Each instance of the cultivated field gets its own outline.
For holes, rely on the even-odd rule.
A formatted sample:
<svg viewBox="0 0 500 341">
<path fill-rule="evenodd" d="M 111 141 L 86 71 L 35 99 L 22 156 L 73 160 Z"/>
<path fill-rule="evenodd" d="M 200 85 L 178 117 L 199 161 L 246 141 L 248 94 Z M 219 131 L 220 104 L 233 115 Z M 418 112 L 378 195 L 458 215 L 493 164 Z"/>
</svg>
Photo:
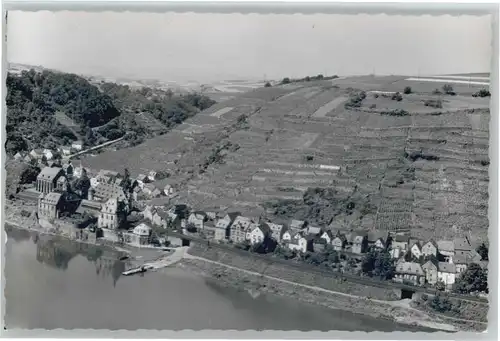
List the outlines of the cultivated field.
<svg viewBox="0 0 500 341">
<path fill-rule="evenodd" d="M 449 237 L 466 233 L 479 241 L 487 238 L 489 107 L 489 98 L 473 98 L 471 94 L 478 91 L 479 87 L 454 85 L 457 96 L 441 96 L 444 108 L 436 109 L 424 105 L 424 101 L 435 96 L 431 92 L 443 84 L 411 82 L 402 77 L 377 77 L 367 76 L 329 81 L 294 84 L 255 89 L 213 106 L 170 132 L 130 149 L 106 153 L 82 160 L 85 166 L 121 170 L 127 166 L 134 175 L 153 169 L 167 169 L 173 174 L 171 180 L 181 185 L 178 199 L 199 208 L 218 207 L 239 210 L 253 216 L 264 214 L 263 202 L 273 199 L 300 199 L 307 187 L 332 187 L 347 197 L 354 194 L 364 198 L 374 209 L 369 210 L 355 209 L 349 214 L 340 214 L 334 218 L 334 225 L 351 228 L 381 228 L 395 230 L 411 230 L 414 235 L 424 237 Z M 414 92 L 399 102 L 380 96 L 376 99 L 369 93 L 360 108 L 346 109 L 345 104 L 354 88 L 369 91 L 402 91 L 405 86 L 411 86 Z M 380 114 L 393 109 L 405 109 L 409 115 L 395 116 Z M 156 199 L 155 203 L 160 204 L 163 199 Z"/>
</svg>

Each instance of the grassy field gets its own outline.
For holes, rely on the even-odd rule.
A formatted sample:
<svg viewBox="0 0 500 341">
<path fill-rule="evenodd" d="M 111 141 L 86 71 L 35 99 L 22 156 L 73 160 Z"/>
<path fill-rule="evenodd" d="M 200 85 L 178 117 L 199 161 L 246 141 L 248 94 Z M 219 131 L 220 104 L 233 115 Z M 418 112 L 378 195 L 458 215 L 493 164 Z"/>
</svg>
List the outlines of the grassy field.
<svg viewBox="0 0 500 341">
<path fill-rule="evenodd" d="M 361 198 L 375 209 L 354 208 L 351 213 L 332 216 L 335 225 L 350 228 L 383 228 L 393 230 L 411 229 L 412 233 L 423 238 L 472 234 L 474 240 L 487 240 L 489 98 L 472 98 L 478 87 L 454 86 L 457 96 L 441 96 L 443 108 L 437 109 L 425 105 L 425 101 L 434 97 L 432 90 L 442 85 L 407 81 L 402 77 L 378 77 L 366 76 L 255 89 L 235 96 L 197 115 L 172 131 L 133 148 L 99 155 L 82 161 L 87 166 L 120 170 L 127 166 L 134 175 L 149 170 L 168 170 L 182 187 L 178 199 L 199 208 L 214 207 L 237 209 L 254 216 L 266 214 L 262 202 L 278 199 L 299 200 L 308 187 L 333 187 L 338 191 L 339 201 L 351 197 Z M 369 91 L 403 91 L 405 86 L 412 86 L 413 92 L 398 102 L 381 96 L 375 98 L 369 93 L 360 107 L 348 109 L 344 105 L 354 89 Z M 407 115 L 393 116 L 380 113 L 397 109 L 407 110 Z M 340 171 L 331 170 L 333 165 L 341 167 Z"/>
</svg>

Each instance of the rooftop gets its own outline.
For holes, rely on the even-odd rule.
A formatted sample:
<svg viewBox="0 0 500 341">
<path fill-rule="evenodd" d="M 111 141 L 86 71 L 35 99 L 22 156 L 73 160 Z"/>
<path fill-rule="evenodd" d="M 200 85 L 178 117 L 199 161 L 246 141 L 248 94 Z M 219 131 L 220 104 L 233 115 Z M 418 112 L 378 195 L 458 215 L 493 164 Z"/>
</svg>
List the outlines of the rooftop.
<svg viewBox="0 0 500 341">
<path fill-rule="evenodd" d="M 43 198 L 43 202 L 48 204 L 57 205 L 59 202 L 61 198 L 61 194 L 60 193 L 50 192 Z"/>
<path fill-rule="evenodd" d="M 62 168 L 56 167 L 44 167 L 37 177 L 38 180 L 44 180 L 53 181 L 62 170 Z"/>
<path fill-rule="evenodd" d="M 448 273 L 455 273 L 456 271 L 455 264 L 450 263 L 446 262 L 439 262 L 438 265 L 438 271 Z"/>
</svg>

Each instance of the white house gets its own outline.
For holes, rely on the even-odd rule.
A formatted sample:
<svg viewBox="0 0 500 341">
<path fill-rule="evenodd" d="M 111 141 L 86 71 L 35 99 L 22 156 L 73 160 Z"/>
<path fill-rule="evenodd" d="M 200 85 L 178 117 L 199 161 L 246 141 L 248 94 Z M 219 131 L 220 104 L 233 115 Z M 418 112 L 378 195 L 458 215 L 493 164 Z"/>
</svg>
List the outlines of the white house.
<svg viewBox="0 0 500 341">
<path fill-rule="evenodd" d="M 71 146 L 74 149 L 78 151 L 81 151 L 83 148 L 83 142 L 81 141 L 74 141 Z"/>
<path fill-rule="evenodd" d="M 289 249 L 292 250 L 296 250 L 305 253 L 307 250 L 307 240 L 300 233 L 296 233 L 287 244 Z"/>
<path fill-rule="evenodd" d="M 234 220 L 231 225 L 230 228 L 230 240 L 234 242 L 235 243 L 240 243 L 246 240 L 247 240 L 247 231 L 252 223 L 253 223 L 251 218 L 238 215 Z"/>
<path fill-rule="evenodd" d="M 166 184 L 163 190 L 163 191 L 166 196 L 170 196 L 174 194 L 174 187 L 170 184 Z"/>
<path fill-rule="evenodd" d="M 289 242 L 293 239 L 291 238 L 299 231 L 294 231 L 290 229 L 288 229 L 283 233 L 281 238 L 281 242 Z"/>
<path fill-rule="evenodd" d="M 334 237 L 332 232 L 329 230 L 325 231 L 320 235 L 320 238 L 325 240 L 327 244 L 331 244 L 332 241 Z"/>
<path fill-rule="evenodd" d="M 253 222 L 253 219 L 252 221 L 245 232 L 245 240 L 246 240 L 250 241 L 252 236 L 252 232 L 256 229 L 258 229 L 260 225 L 259 223 Z"/>
<path fill-rule="evenodd" d="M 39 149 L 35 149 L 31 150 L 30 154 L 33 158 L 38 159 L 43 158 L 41 157 L 45 154 L 43 154 L 43 150 Z"/>
<path fill-rule="evenodd" d="M 63 146 L 59 148 L 59 151 L 64 155 L 70 155 L 71 153 L 71 147 L 67 146 Z"/>
<path fill-rule="evenodd" d="M 198 230 L 202 230 L 203 228 L 204 223 L 207 219 L 206 213 L 199 211 L 198 212 L 194 212 L 189 215 L 188 220 L 188 224 L 193 224 L 196 228 Z"/>
<path fill-rule="evenodd" d="M 157 172 L 154 171 L 150 171 L 148 175 L 148 180 L 151 181 L 155 181 L 157 173 Z"/>
<path fill-rule="evenodd" d="M 14 155 L 14 159 L 16 160 L 20 160 L 24 157 L 23 156 L 20 152 L 18 152 Z"/>
<path fill-rule="evenodd" d="M 402 253 L 402 251 L 400 247 L 392 247 L 389 252 L 389 253 L 393 259 L 399 259 L 401 257 Z"/>
<path fill-rule="evenodd" d="M 43 156 L 44 154 L 47 160 L 51 160 L 53 157 L 54 156 L 51 150 L 49 149 L 44 149 L 43 152 Z"/>
<path fill-rule="evenodd" d="M 91 186 L 92 187 L 94 188 L 98 186 L 100 182 L 99 183 L 99 179 L 97 176 L 95 177 L 90 178 L 90 182 Z"/>
<path fill-rule="evenodd" d="M 423 244 L 421 251 L 423 256 L 429 256 L 433 255 L 433 256 L 437 257 L 437 248 L 438 250 L 437 244 L 432 240 L 430 240 Z"/>
<path fill-rule="evenodd" d="M 442 282 L 446 285 L 444 286 L 448 289 L 452 289 L 451 288 L 455 282 L 456 276 L 456 269 L 454 264 L 446 262 L 439 262 L 438 265 L 438 281 Z"/>
<path fill-rule="evenodd" d="M 249 240 L 252 245 L 258 243 L 263 242 L 265 238 L 271 235 L 271 231 L 270 227 L 266 224 L 254 224 L 249 236 Z"/>
<path fill-rule="evenodd" d="M 422 255 L 422 253 L 420 245 L 418 243 L 415 243 L 410 247 L 410 251 L 413 258 L 419 259 Z"/>
</svg>

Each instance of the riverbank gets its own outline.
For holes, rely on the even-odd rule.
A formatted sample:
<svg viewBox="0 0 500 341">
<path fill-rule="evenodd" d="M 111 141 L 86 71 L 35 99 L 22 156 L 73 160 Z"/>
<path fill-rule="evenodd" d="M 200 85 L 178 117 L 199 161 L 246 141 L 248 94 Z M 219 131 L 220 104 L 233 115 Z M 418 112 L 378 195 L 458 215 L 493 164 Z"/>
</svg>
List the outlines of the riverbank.
<svg viewBox="0 0 500 341">
<path fill-rule="evenodd" d="M 193 245 L 179 265 L 207 277 L 214 278 L 228 286 L 234 286 L 255 292 L 267 292 L 282 295 L 335 309 L 345 310 L 377 318 L 389 319 L 399 323 L 422 326 L 445 331 L 484 331 L 488 325 L 482 321 L 470 320 L 450 317 L 416 307 L 411 300 L 402 300 L 395 298 L 392 292 L 379 288 L 367 287 L 367 291 L 364 290 L 365 286 L 355 285 L 349 282 L 335 281 L 329 278 L 318 279 L 311 275 L 298 273 L 284 267 L 266 263 L 250 258 L 244 258 L 240 256 L 202 247 L 198 245 Z"/>
<path fill-rule="evenodd" d="M 349 312 L 374 318 L 388 320 L 403 324 L 429 328 L 439 331 L 455 332 L 459 330 L 450 324 L 443 323 L 420 311 L 408 309 L 403 305 L 399 305 L 394 302 L 386 302 L 348 295 L 316 287 L 303 285 L 256 273 L 219 264 L 203 259 L 185 257 L 177 266 L 194 274 L 217 280 L 218 285 L 241 289 L 249 292 L 254 296 L 265 294 L 276 295 L 337 310 L 344 310 Z"/>
</svg>

